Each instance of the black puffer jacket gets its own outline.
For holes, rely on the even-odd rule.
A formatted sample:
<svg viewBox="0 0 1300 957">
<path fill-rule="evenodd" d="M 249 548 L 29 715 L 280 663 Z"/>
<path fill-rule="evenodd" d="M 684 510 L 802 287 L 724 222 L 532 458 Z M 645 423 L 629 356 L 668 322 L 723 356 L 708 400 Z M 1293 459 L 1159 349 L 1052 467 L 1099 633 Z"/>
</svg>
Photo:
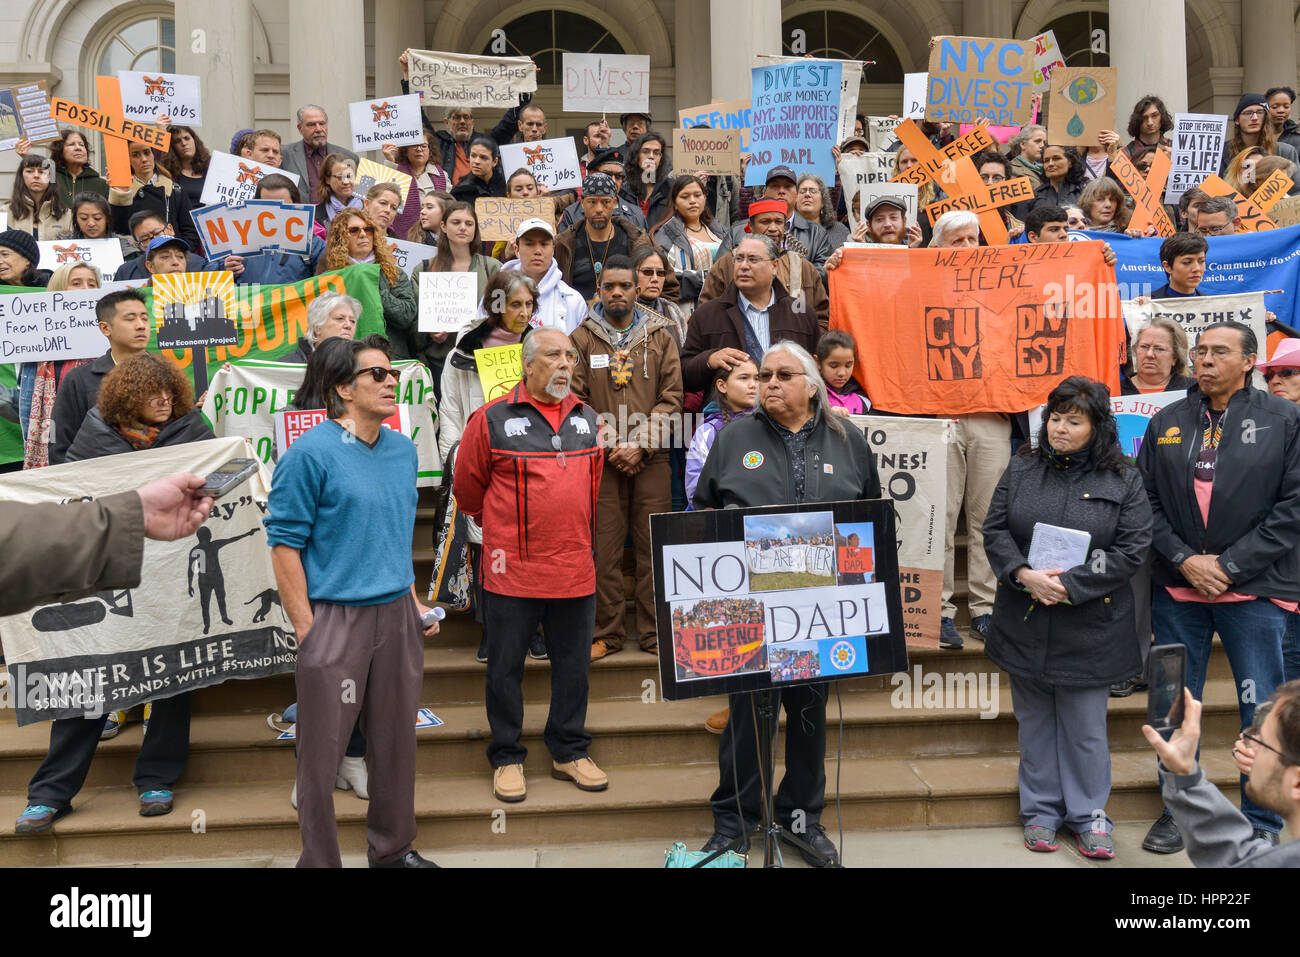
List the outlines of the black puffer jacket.
<svg viewBox="0 0 1300 957">
<path fill-rule="evenodd" d="M 99 409 L 95 408 L 88 413 L 66 457 L 66 461 L 70 462 L 135 451 L 131 444 L 103 419 Z M 214 438 L 214 434 L 205 421 L 197 408 L 166 424 L 162 429 L 152 448 L 176 445 Z"/>
</svg>

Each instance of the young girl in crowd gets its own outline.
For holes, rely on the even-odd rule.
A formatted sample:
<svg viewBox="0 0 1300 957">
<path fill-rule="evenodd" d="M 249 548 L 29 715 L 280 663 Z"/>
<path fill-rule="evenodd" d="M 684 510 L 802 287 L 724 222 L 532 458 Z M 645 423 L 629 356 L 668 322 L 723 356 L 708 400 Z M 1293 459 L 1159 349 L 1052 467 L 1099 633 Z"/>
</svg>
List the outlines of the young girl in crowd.
<svg viewBox="0 0 1300 957">
<path fill-rule="evenodd" d="M 852 375 L 855 362 L 855 340 L 846 331 L 832 330 L 823 335 L 818 343 L 816 353 L 820 372 L 826 384 L 831 413 L 843 416 L 867 414 L 871 407 L 870 401 Z"/>
<path fill-rule="evenodd" d="M 696 429 L 687 453 L 685 471 L 685 486 L 688 508 L 692 500 L 696 486 L 712 445 L 718 433 L 733 420 L 753 412 L 758 396 L 758 368 L 752 360 L 745 360 L 728 369 L 718 370 L 714 379 L 714 400 L 704 407 L 704 420 Z"/>
</svg>

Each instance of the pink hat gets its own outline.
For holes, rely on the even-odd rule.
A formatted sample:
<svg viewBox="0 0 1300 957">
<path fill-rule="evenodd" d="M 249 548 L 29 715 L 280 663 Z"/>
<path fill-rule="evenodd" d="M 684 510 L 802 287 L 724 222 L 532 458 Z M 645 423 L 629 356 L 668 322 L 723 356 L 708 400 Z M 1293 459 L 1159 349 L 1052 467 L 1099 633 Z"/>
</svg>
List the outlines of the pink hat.
<svg viewBox="0 0 1300 957">
<path fill-rule="evenodd" d="M 1270 360 L 1266 362 L 1257 362 L 1256 369 L 1262 371 L 1272 368 L 1300 368 L 1300 339 L 1294 338 L 1287 338 L 1279 342 Z"/>
</svg>

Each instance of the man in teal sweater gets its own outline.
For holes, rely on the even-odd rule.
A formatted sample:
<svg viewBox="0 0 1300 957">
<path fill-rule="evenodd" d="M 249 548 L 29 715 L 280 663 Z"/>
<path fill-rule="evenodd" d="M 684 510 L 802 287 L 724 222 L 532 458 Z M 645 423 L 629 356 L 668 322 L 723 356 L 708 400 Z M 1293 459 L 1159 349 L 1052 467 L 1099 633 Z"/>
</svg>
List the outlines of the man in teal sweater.
<svg viewBox="0 0 1300 957">
<path fill-rule="evenodd" d="M 417 453 L 410 439 L 381 425 L 396 409 L 397 371 L 392 369 L 388 340 L 373 335 L 362 340 L 330 340 L 319 359 L 328 418 L 298 439 L 282 456 L 275 472 L 265 524 L 281 600 L 298 636 L 297 797 L 303 848 L 298 867 L 341 867 L 333 805 L 335 775 L 359 713 L 369 741 L 367 760 L 371 795 L 367 818 L 368 856 L 372 867 L 437 867 L 411 848 L 416 835 L 414 800 L 416 744 L 414 726 L 423 674 L 423 635 L 436 634 L 437 622 L 424 629 L 419 618 L 426 610 L 416 598 L 410 548 L 415 520 Z"/>
</svg>

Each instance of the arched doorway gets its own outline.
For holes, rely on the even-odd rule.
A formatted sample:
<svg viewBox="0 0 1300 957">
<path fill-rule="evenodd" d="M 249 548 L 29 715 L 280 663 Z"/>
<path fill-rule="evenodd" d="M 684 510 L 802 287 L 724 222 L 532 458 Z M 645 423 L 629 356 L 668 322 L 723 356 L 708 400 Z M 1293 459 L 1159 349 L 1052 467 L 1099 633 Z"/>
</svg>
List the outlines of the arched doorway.
<svg viewBox="0 0 1300 957">
<path fill-rule="evenodd" d="M 886 115 L 898 112 L 901 104 L 904 68 L 886 25 L 878 25 L 868 18 L 836 8 L 805 10 L 782 21 L 783 53 L 790 55 L 810 55 L 816 57 L 875 62 L 865 68 L 859 94 L 858 112 L 871 115 Z"/>
</svg>

